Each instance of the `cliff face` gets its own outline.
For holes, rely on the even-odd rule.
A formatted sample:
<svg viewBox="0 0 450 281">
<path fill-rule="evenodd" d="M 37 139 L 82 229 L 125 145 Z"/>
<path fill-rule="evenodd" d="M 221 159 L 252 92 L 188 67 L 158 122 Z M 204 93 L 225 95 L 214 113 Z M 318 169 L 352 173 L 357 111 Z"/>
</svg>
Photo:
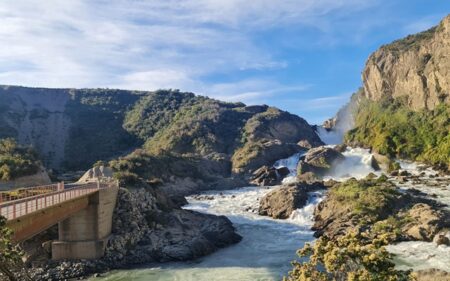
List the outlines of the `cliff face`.
<svg viewBox="0 0 450 281">
<path fill-rule="evenodd" d="M 372 100 L 377 101 L 384 97 L 405 97 L 408 105 L 412 110 L 427 109 L 433 109 L 440 103 L 445 103 L 450 104 L 450 14 L 439 23 L 439 25 L 428 30 L 393 42 L 393 43 L 383 46 L 369 57 L 362 75 L 365 96 Z"/>
<path fill-rule="evenodd" d="M 70 169 L 83 169 L 92 165 L 95 161 L 113 156 L 119 152 L 128 149 L 137 143 L 135 137 L 122 128 L 124 113 L 128 105 L 140 97 L 127 91 L 103 90 L 46 89 L 42 88 L 31 88 L 11 86 L 1 86 L 0 91 L 0 138 L 7 137 L 13 137 L 21 144 L 33 146 L 39 153 L 46 167 L 57 169 L 65 168 Z"/>
<path fill-rule="evenodd" d="M 7 132 L 2 133 L 5 136 L 13 136 L 22 144 L 31 144 L 38 149 L 49 166 L 54 167 L 60 165 L 64 158 L 65 145 L 67 141 L 69 130 L 70 120 L 64 113 L 66 104 L 69 100 L 69 95 L 61 91 L 29 91 L 25 88 L 8 88 L 1 89 L 2 98 L 0 102 L 4 107 L 5 110 L 0 114 L 3 119 L 3 131 L 8 128 Z"/>
</svg>

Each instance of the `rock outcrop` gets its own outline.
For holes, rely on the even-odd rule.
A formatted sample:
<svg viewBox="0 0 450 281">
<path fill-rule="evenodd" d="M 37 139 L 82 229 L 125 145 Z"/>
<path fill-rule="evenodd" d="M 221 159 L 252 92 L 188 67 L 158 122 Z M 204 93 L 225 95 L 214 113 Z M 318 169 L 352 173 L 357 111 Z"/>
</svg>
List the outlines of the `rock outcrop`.
<svg viewBox="0 0 450 281">
<path fill-rule="evenodd" d="M 443 19 L 439 25 L 428 30 L 396 41 L 390 44 L 383 46 L 369 57 L 362 75 L 364 86 L 364 95 L 369 98 L 376 101 L 386 97 L 402 97 L 406 98 L 408 106 L 414 110 L 423 109 L 433 109 L 440 103 L 445 103 L 450 104 L 450 58 L 448 55 L 450 52 L 450 15 Z"/>
<path fill-rule="evenodd" d="M 407 223 L 402 227 L 402 232 L 412 240 L 428 241 L 432 241 L 436 234 L 445 227 L 450 227 L 450 213 L 438 210 L 427 204 L 422 203 L 418 203 L 411 207 L 405 216 L 411 221 Z M 445 245 L 444 237 L 440 241 Z"/>
<path fill-rule="evenodd" d="M 315 210 L 315 223 L 313 227 L 316 236 L 325 235 L 333 239 L 343 235 L 353 230 L 360 230 L 367 231 L 371 229 L 397 229 L 398 235 L 397 239 L 401 241 L 431 241 L 447 234 L 446 230 L 450 228 L 450 213 L 440 204 L 414 191 L 399 192 L 397 187 L 388 181 L 382 181 L 378 179 L 368 179 L 359 181 L 351 180 L 334 186 L 330 191 L 328 197 L 318 204 Z M 445 243 L 445 237 L 439 240 Z"/>
<path fill-rule="evenodd" d="M 278 187 L 271 191 L 263 197 L 262 197 L 260 201 L 260 205 L 258 213 L 264 216 L 269 216 L 276 219 L 288 219 L 294 210 L 304 207 L 307 202 L 308 198 L 308 192 L 309 192 L 324 188 L 323 184 L 317 182 L 312 184 L 302 183 L 295 183 Z"/>
<path fill-rule="evenodd" d="M 270 140 L 278 140 L 283 143 L 297 143 L 302 140 L 307 140 L 313 147 L 324 144 L 322 142 L 313 129 L 304 119 L 288 112 L 279 110 L 278 108 L 270 107 L 265 111 L 257 114 L 248 120 L 244 128 L 247 141 Z"/>
<path fill-rule="evenodd" d="M 251 181 L 250 183 L 261 186 L 272 186 L 281 183 L 281 180 L 290 173 L 289 169 L 286 167 L 277 168 L 273 167 L 263 166 L 255 171 L 252 175 Z"/>
<path fill-rule="evenodd" d="M 104 260 L 115 267 L 126 265 L 155 262 L 191 260 L 211 253 L 220 248 L 240 241 L 241 237 L 236 233 L 232 224 L 226 217 L 203 214 L 178 208 L 160 189 L 151 188 L 132 191 L 121 189 L 119 193 L 118 205 L 114 213 L 112 235 L 107 246 Z"/>
<path fill-rule="evenodd" d="M 113 177 L 113 170 L 109 167 L 102 166 L 98 166 L 88 170 L 78 181 L 77 183 L 86 183 L 100 181 L 103 179 L 106 179 L 111 180 Z"/>
<path fill-rule="evenodd" d="M 306 190 L 294 185 L 290 186 L 284 186 L 277 188 L 269 193 L 260 200 L 259 214 L 265 216 L 269 216 L 276 219 L 287 219 L 291 214 L 294 210 L 303 207 L 306 203 L 308 198 Z"/>
<path fill-rule="evenodd" d="M 334 165 L 341 161 L 343 161 L 345 157 L 341 153 L 334 149 L 326 146 L 310 149 L 300 161 L 297 168 L 297 173 L 300 177 L 303 174 L 310 172 L 318 176 L 322 176 L 328 172 L 332 167 Z"/>
<path fill-rule="evenodd" d="M 244 144 L 233 153 L 232 160 L 232 165 L 233 173 L 239 173 L 250 174 L 255 170 L 264 165 L 271 165 L 277 160 L 288 157 L 298 152 L 306 147 L 316 147 L 323 144 L 314 129 L 303 119 L 297 116 L 270 106 L 266 111 L 254 115 L 247 121 L 243 129 Z"/>
</svg>

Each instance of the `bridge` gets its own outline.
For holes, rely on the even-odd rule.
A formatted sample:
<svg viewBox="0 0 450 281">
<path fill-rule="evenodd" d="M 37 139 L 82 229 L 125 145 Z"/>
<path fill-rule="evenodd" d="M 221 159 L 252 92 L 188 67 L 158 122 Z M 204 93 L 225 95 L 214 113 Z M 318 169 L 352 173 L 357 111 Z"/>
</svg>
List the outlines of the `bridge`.
<svg viewBox="0 0 450 281">
<path fill-rule="evenodd" d="M 52 259 L 56 260 L 69 259 L 96 259 L 103 256 L 107 241 L 111 232 L 112 222 L 112 217 L 116 202 L 119 187 L 116 182 L 112 183 L 91 182 L 83 184 L 66 184 L 62 183 L 0 192 L 0 214 L 7 219 L 6 226 L 14 231 L 13 240 L 19 242 L 29 239 L 58 223 L 58 240 L 52 242 Z"/>
</svg>

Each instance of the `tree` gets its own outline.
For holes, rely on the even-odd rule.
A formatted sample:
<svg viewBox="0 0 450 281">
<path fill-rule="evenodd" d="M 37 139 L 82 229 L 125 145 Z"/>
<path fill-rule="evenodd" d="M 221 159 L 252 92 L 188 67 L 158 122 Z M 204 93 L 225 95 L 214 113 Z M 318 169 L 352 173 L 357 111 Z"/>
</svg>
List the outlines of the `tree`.
<svg viewBox="0 0 450 281">
<path fill-rule="evenodd" d="M 23 253 L 18 245 L 12 242 L 12 231 L 6 227 L 6 219 L 2 216 L 0 216 L 0 275 L 6 276 L 10 281 L 14 281 L 19 280 L 16 276 L 15 272 L 20 270 L 25 267 L 22 261 L 22 257 Z M 31 280 L 27 275 L 26 279 Z"/>
<path fill-rule="evenodd" d="M 409 271 L 404 271 L 396 270 L 392 259 L 392 255 L 383 247 L 388 244 L 391 239 L 390 234 L 383 234 L 372 239 L 365 233 L 352 232 L 335 240 L 330 240 L 325 236 L 321 237 L 312 245 L 307 243 L 304 247 L 298 251 L 298 255 L 303 258 L 309 257 L 308 261 L 293 261 L 293 269 L 288 276 L 283 279 L 286 281 L 354 281 L 407 281 L 414 280 Z"/>
</svg>

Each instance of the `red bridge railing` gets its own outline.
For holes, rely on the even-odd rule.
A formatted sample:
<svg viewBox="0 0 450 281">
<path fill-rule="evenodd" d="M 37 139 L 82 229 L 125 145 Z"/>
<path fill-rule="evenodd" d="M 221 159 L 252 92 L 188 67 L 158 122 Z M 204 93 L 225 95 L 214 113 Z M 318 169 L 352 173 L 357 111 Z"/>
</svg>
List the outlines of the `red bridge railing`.
<svg viewBox="0 0 450 281">
<path fill-rule="evenodd" d="M 95 192 L 102 188 L 107 188 L 112 184 L 104 183 L 94 183 L 96 182 L 79 185 L 65 185 L 62 183 L 14 190 L 2 192 L 0 192 L 0 215 L 4 216 L 7 220 L 12 220 L 20 217 L 54 205 L 62 203 L 69 200 Z"/>
</svg>

